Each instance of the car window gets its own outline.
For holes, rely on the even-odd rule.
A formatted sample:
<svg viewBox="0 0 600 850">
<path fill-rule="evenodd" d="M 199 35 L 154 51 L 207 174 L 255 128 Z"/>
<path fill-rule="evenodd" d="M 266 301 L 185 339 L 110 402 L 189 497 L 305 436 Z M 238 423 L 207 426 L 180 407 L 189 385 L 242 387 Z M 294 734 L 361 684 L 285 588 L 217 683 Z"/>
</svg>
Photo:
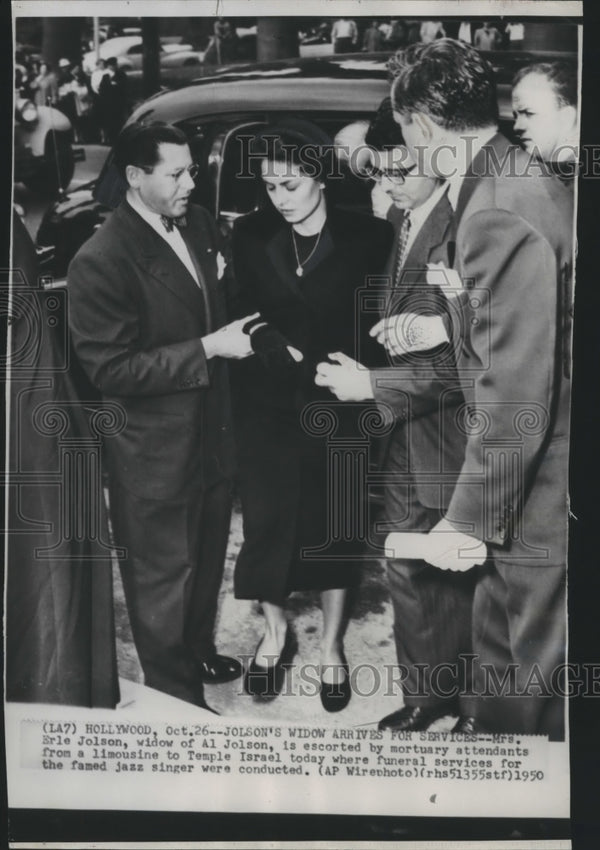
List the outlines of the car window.
<svg viewBox="0 0 600 850">
<path fill-rule="evenodd" d="M 226 215 L 230 218 L 249 213 L 258 207 L 261 201 L 261 187 L 257 179 L 248 167 L 248 139 L 258 130 L 265 126 L 265 122 L 248 122 L 224 135 L 221 157 L 221 165 L 217 179 L 218 195 L 218 210 L 220 216 Z"/>
<path fill-rule="evenodd" d="M 142 54 L 143 50 L 143 44 L 137 44 L 132 46 L 126 51 L 127 55 L 138 54 Z"/>
<path fill-rule="evenodd" d="M 186 135 L 193 161 L 200 167 L 195 182 L 195 188 L 191 195 L 192 202 L 202 205 L 215 215 L 216 208 L 216 197 L 215 180 L 210 168 L 210 152 L 214 136 L 219 130 L 219 126 L 205 118 L 200 117 L 185 121 L 177 125 Z"/>
</svg>

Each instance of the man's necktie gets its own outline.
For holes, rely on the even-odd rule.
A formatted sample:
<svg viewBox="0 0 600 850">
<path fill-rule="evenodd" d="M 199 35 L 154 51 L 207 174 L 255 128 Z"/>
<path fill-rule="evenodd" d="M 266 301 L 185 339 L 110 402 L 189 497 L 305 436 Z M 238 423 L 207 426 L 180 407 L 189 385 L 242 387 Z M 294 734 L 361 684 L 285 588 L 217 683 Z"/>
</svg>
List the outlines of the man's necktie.
<svg viewBox="0 0 600 850">
<path fill-rule="evenodd" d="M 410 211 L 406 210 L 398 232 L 396 260 L 394 272 L 394 285 L 397 286 L 400 281 L 406 255 L 406 250 L 411 227 L 411 222 Z"/>
<path fill-rule="evenodd" d="M 187 226 L 187 219 L 185 215 L 175 218 L 165 216 L 161 214 L 160 219 L 165 228 L 167 232 L 171 232 L 174 226 L 182 228 Z"/>
</svg>

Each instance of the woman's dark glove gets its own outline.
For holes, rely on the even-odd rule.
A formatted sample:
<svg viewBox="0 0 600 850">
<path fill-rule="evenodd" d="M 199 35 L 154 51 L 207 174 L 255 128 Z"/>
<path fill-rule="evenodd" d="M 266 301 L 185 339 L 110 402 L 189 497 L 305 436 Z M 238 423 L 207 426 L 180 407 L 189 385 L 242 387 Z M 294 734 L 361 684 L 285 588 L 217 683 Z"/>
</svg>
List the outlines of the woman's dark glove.
<svg viewBox="0 0 600 850">
<path fill-rule="evenodd" d="M 289 344 L 285 337 L 274 327 L 268 324 L 263 324 L 250 334 L 251 346 L 257 356 L 267 369 L 275 371 L 292 371 L 299 365 L 288 349 Z"/>
</svg>

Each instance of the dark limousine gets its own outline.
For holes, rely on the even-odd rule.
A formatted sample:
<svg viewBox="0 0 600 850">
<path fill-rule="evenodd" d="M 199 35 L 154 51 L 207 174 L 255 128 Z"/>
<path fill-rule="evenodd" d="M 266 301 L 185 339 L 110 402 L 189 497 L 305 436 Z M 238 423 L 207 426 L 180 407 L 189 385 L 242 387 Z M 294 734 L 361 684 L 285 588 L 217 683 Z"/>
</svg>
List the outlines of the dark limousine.
<svg viewBox="0 0 600 850">
<path fill-rule="evenodd" d="M 346 125 L 359 120 L 368 120 L 389 90 L 388 53 L 364 53 L 229 66 L 176 90 L 155 95 L 136 108 L 127 122 L 161 120 L 175 124 L 186 133 L 194 159 L 200 167 L 193 199 L 211 210 L 224 231 L 229 228 L 233 219 L 254 209 L 257 202 L 257 187 L 253 182 L 238 180 L 240 136 L 251 134 L 254 129 L 287 116 L 308 120 L 319 126 L 332 139 Z M 42 220 L 37 236 L 37 244 L 49 258 L 45 270 L 56 279 L 64 278 L 70 261 L 81 245 L 107 217 L 120 200 L 124 187 L 117 181 L 110 152 L 98 179 L 69 192 L 48 210 Z M 519 68 L 536 61 L 575 58 L 574 54 L 514 52 L 491 52 L 486 54 L 497 72 L 498 110 L 501 129 L 510 134 L 512 125 L 511 80 Z M 367 182 L 349 173 L 340 181 L 338 203 L 349 208 L 368 209 L 370 188 Z"/>
</svg>

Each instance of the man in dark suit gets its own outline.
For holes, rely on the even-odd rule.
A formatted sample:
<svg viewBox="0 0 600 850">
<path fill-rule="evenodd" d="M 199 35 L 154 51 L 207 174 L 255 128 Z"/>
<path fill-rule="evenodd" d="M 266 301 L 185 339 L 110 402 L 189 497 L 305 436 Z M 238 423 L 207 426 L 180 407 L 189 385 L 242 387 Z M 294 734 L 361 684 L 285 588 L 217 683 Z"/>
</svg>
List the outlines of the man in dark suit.
<svg viewBox="0 0 600 850">
<path fill-rule="evenodd" d="M 461 306 L 455 333 L 458 369 L 466 401 L 462 423 L 467 437 L 465 459 L 444 518 L 431 532 L 430 563 L 442 569 L 463 570 L 461 551 L 479 541 L 486 545 L 488 558 L 478 577 L 473 610 L 473 642 L 478 715 L 462 731 L 476 731 L 478 725 L 496 732 L 537 733 L 560 739 L 564 733 L 564 701 L 560 696 L 560 671 L 565 659 L 565 606 L 569 392 L 569 318 L 571 294 L 573 209 L 571 192 L 558 181 L 528 167 L 529 157 L 497 133 L 495 88 L 492 68 L 472 47 L 446 38 L 431 45 L 414 45 L 395 58 L 400 71 L 393 84 L 392 99 L 406 142 L 428 173 L 449 177 L 449 199 L 455 211 L 456 239 L 455 268 L 461 288 L 456 302 Z"/>
<path fill-rule="evenodd" d="M 223 682 L 237 677 L 242 670 L 237 660 L 216 654 L 213 632 L 229 527 L 233 448 L 226 358 L 243 358 L 251 353 L 248 336 L 242 332 L 243 319 L 225 326 L 225 304 L 219 234 L 214 221 L 204 209 L 189 203 L 196 171 L 184 133 L 167 124 L 131 125 L 122 132 L 115 148 L 115 163 L 128 186 L 126 199 L 76 256 L 69 269 L 70 320 L 75 350 L 92 382 L 105 398 L 121 405 L 124 420 L 118 434 L 106 439 L 110 489 L 110 505 L 115 543 L 127 551 L 121 569 L 133 634 L 147 685 L 193 703 L 205 706 L 202 682 Z"/>
<path fill-rule="evenodd" d="M 376 190 L 391 203 L 387 216 L 396 228 L 396 242 L 386 268 L 387 288 L 381 294 L 381 319 L 370 332 L 388 349 L 389 366 L 356 373 L 356 364 L 347 357 L 339 365 L 319 364 L 317 379 L 342 400 L 374 399 L 386 414 L 392 411 L 395 421 L 381 464 L 389 479 L 385 491 L 384 524 L 388 531 L 429 531 L 443 515 L 463 460 L 465 436 L 456 426 L 456 411 L 463 402 L 453 354 L 443 319 L 448 307 L 444 296 L 426 283 L 427 263 L 447 260 L 454 235 L 452 209 L 447 199 L 447 185 L 441 180 L 417 172 L 417 163 L 410 157 L 387 97 L 381 105 L 365 135 L 365 152 L 372 161 L 364 167 L 376 181 Z M 380 729 L 423 730 L 442 715 L 472 711 L 456 701 L 456 693 L 469 690 L 460 656 L 471 652 L 472 575 L 443 572 L 421 560 L 389 558 L 387 567 L 394 612 L 396 648 L 403 679 L 404 706 L 380 721 Z M 410 334 L 425 334 L 427 350 L 421 353 L 395 332 L 397 314 L 411 314 Z M 430 329 L 443 341 L 434 348 L 429 348 Z"/>
</svg>

